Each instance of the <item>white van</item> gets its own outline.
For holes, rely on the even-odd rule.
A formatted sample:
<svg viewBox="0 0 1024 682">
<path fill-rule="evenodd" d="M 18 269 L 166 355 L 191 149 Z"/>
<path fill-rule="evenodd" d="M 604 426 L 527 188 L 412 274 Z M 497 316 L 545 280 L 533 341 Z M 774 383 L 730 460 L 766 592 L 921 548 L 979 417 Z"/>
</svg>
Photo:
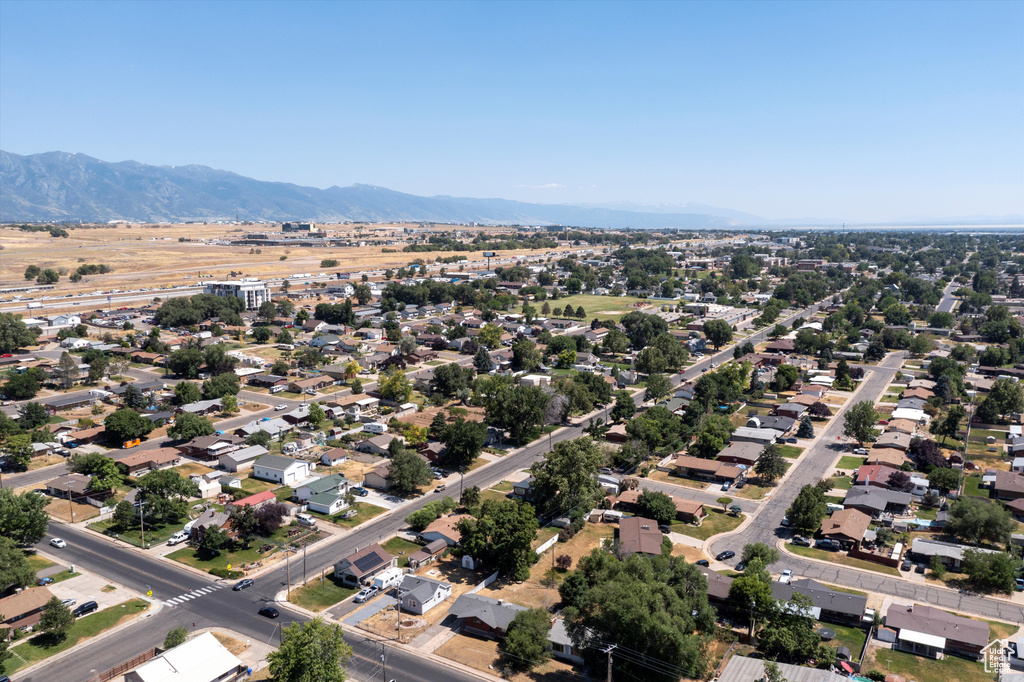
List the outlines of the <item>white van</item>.
<svg viewBox="0 0 1024 682">
<path fill-rule="evenodd" d="M 827 512 L 832 513 L 845 510 L 844 505 L 840 504 L 833 503 L 829 503 L 825 506 L 827 506 Z"/>
<path fill-rule="evenodd" d="M 303 526 L 312 527 L 316 526 L 317 520 L 313 517 L 307 514 L 303 513 L 298 513 L 296 517 L 298 524 Z"/>
<path fill-rule="evenodd" d="M 363 430 L 369 433 L 376 434 L 384 434 L 388 432 L 388 426 L 385 424 L 377 422 L 371 422 L 363 425 Z"/>
</svg>

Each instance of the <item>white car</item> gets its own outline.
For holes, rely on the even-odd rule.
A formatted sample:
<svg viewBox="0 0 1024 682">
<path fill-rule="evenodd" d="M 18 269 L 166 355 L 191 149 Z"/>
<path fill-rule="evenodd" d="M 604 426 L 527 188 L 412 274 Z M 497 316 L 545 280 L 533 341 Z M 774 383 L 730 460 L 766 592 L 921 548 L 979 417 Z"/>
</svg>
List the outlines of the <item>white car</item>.
<svg viewBox="0 0 1024 682">
<path fill-rule="evenodd" d="M 64 548 L 68 545 L 65 541 L 59 538 L 52 538 L 49 544 L 54 547 L 59 548 Z"/>
<path fill-rule="evenodd" d="M 275 412 L 276 411 L 281 411 L 286 410 L 288 406 L 285 404 L 279 404 L 274 407 Z"/>
<path fill-rule="evenodd" d="M 785 584 L 791 584 L 793 577 L 793 571 L 790 569 L 785 569 L 782 573 L 778 581 Z"/>
</svg>

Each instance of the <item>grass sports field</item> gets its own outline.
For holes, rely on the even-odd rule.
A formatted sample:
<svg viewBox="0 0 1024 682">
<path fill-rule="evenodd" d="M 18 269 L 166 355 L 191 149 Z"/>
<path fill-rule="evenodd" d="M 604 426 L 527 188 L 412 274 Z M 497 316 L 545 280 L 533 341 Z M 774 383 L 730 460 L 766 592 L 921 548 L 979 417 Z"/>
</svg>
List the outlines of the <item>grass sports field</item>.
<svg viewBox="0 0 1024 682">
<path fill-rule="evenodd" d="M 552 310 L 570 305 L 575 309 L 582 306 L 587 315 L 585 319 L 590 320 L 596 317 L 618 320 L 622 316 L 637 309 L 636 304 L 646 305 L 646 300 L 635 297 L 619 297 L 579 294 L 558 299 L 545 301 L 551 306 Z M 532 303 L 538 310 L 544 303 Z"/>
</svg>

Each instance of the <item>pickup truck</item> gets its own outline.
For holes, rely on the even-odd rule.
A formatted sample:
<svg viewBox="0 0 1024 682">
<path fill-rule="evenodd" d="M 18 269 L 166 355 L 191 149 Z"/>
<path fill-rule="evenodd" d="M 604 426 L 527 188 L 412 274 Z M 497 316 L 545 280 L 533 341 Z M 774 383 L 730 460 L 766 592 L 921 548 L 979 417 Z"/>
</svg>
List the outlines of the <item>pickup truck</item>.
<svg viewBox="0 0 1024 682">
<path fill-rule="evenodd" d="M 167 542 L 167 545 L 173 546 L 185 542 L 189 539 L 189 534 L 183 531 L 179 531 L 170 537 Z"/>
</svg>

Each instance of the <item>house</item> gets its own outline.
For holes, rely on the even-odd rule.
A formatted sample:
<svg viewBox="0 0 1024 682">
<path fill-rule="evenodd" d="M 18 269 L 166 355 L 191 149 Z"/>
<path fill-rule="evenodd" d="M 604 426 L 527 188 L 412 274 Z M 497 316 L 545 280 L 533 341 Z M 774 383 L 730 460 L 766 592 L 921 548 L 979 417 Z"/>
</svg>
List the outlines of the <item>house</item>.
<svg viewBox="0 0 1024 682">
<path fill-rule="evenodd" d="M 76 443 L 79 445 L 95 443 L 104 440 L 106 436 L 105 425 L 98 426 L 77 430 L 71 433 L 65 442 L 72 443 Z"/>
<path fill-rule="evenodd" d="M 729 442 L 724 449 L 720 451 L 716 457 L 717 461 L 721 462 L 744 465 L 748 467 L 752 467 L 756 463 L 764 449 L 761 445 L 755 443 L 745 442 Z"/>
<path fill-rule="evenodd" d="M 565 627 L 564 620 L 560 617 L 556 617 L 552 619 L 550 631 L 548 633 L 548 643 L 547 648 L 551 653 L 552 657 L 567 661 L 572 664 L 580 664 L 584 662 L 582 651 L 575 646 Z"/>
<path fill-rule="evenodd" d="M 278 438 L 283 434 L 294 430 L 295 426 L 280 418 L 272 418 L 267 421 L 255 420 L 235 429 L 234 435 L 244 439 L 251 435 L 262 431 L 267 433 L 273 438 Z"/>
<path fill-rule="evenodd" d="M 452 588 L 452 584 L 410 574 L 406 574 L 403 579 L 399 589 L 400 611 L 422 615 L 450 597 Z"/>
<path fill-rule="evenodd" d="M 859 626 L 866 607 L 867 596 L 840 591 L 809 579 L 799 579 L 790 583 L 776 582 L 772 583 L 772 596 L 779 602 L 788 603 L 792 601 L 794 594 L 801 594 L 811 600 L 810 614 L 817 620 L 852 626 Z"/>
<path fill-rule="evenodd" d="M 89 485 L 93 477 L 86 475 L 71 473 L 52 480 L 46 483 L 46 491 L 51 496 L 96 506 L 100 506 L 100 502 L 112 494 L 112 490 L 90 490 Z"/>
<path fill-rule="evenodd" d="M 191 528 L 185 526 L 190 533 L 190 540 L 196 543 L 200 543 L 208 529 L 213 528 L 218 529 L 222 529 L 230 523 L 230 513 L 226 512 L 221 512 L 211 509 L 191 523 Z M 227 534 L 231 535 L 230 529 Z"/>
<path fill-rule="evenodd" d="M 177 407 L 178 412 L 188 413 L 202 416 L 219 413 L 224 409 L 219 398 L 218 399 L 203 400 Z"/>
<path fill-rule="evenodd" d="M 208 460 L 217 458 L 221 455 L 241 448 L 245 443 L 244 438 L 234 435 L 210 435 L 197 437 L 181 445 L 176 446 L 185 456 L 200 459 Z"/>
<path fill-rule="evenodd" d="M 347 586 L 357 586 L 361 584 L 368 584 L 374 576 L 385 570 L 396 566 L 398 559 L 387 552 L 378 544 L 373 544 L 344 558 L 335 564 L 335 577 L 340 578 Z"/>
<path fill-rule="evenodd" d="M 365 473 L 362 486 L 384 491 L 389 490 L 391 486 L 390 471 L 391 460 L 385 460 L 374 469 Z"/>
<path fill-rule="evenodd" d="M 331 515 L 336 514 L 349 506 L 345 499 L 351 483 L 340 473 L 307 481 L 293 490 L 293 499 L 306 504 L 311 511 Z"/>
<path fill-rule="evenodd" d="M 859 545 L 871 522 L 871 516 L 857 509 L 845 509 L 835 512 L 821 521 L 820 536 L 824 538 L 835 540 L 846 547 Z"/>
<path fill-rule="evenodd" d="M 458 526 L 461 521 L 472 518 L 470 514 L 451 514 L 439 518 L 429 524 L 424 530 L 420 532 L 419 536 L 422 541 L 429 543 L 439 540 L 443 540 L 449 546 L 455 546 L 461 541 L 461 534 L 458 529 Z"/>
<path fill-rule="evenodd" d="M 220 466 L 227 471 L 234 473 L 247 470 L 252 468 L 255 461 L 270 452 L 264 446 L 254 445 L 220 455 L 218 459 Z"/>
<path fill-rule="evenodd" d="M 1013 500 L 1024 498 L 1024 474 L 1017 472 L 1012 472 L 997 470 L 991 487 L 995 497 L 1004 500 Z"/>
<path fill-rule="evenodd" d="M 905 419 L 891 419 L 886 427 L 886 432 L 895 432 L 909 434 L 913 435 L 919 422 Z"/>
<path fill-rule="evenodd" d="M 88 391 L 76 394 L 69 394 L 61 396 L 52 397 L 42 401 L 42 405 L 51 413 L 56 413 L 92 406 L 99 399 Z"/>
<path fill-rule="evenodd" d="M 622 518 L 619 523 L 618 536 L 618 542 L 619 554 L 624 558 L 635 553 L 640 553 L 652 556 L 661 556 L 662 535 L 655 520 L 634 516 Z"/>
<path fill-rule="evenodd" d="M 1006 507 L 1018 521 L 1024 521 L 1024 498 L 1018 498 L 1005 504 Z M 1021 654 L 1024 654 L 1024 650 L 1022 650 Z"/>
<path fill-rule="evenodd" d="M 911 443 L 911 437 L 909 434 L 890 430 L 882 434 L 874 444 L 873 448 L 891 448 L 903 451 L 907 451 Z"/>
<path fill-rule="evenodd" d="M 533 501 L 533 476 L 526 477 L 527 478 L 513 484 L 512 497 L 525 501 Z"/>
<path fill-rule="evenodd" d="M 268 504 L 276 503 L 277 499 L 273 491 L 268 490 L 248 496 L 230 503 L 224 508 L 229 512 L 247 507 L 251 507 L 254 509 L 258 509 Z"/>
<path fill-rule="evenodd" d="M 749 682 L 767 679 L 765 671 L 765 661 L 761 658 L 753 658 L 739 655 L 735 655 L 730 658 L 728 663 L 717 678 L 718 682 Z M 794 682 L 849 682 L 849 677 L 831 671 L 781 663 L 776 664 L 782 675 L 781 679 L 790 680 Z"/>
<path fill-rule="evenodd" d="M 349 452 L 346 448 L 335 448 L 321 454 L 320 463 L 329 467 L 337 466 L 347 461 Z"/>
<path fill-rule="evenodd" d="M 742 474 L 742 469 L 717 460 L 711 460 L 685 455 L 680 455 L 675 460 L 675 474 L 682 477 L 719 481 L 733 481 Z"/>
<path fill-rule="evenodd" d="M 17 628 L 33 626 L 40 620 L 44 606 L 54 596 L 47 587 L 30 587 L 19 592 L 0 599 L 0 625 L 7 628 L 8 638 Z"/>
<path fill-rule="evenodd" d="M 869 465 L 865 464 L 858 468 L 853 477 L 855 485 L 870 485 L 888 489 L 890 486 L 888 482 L 890 477 L 900 470 L 881 465 Z"/>
<path fill-rule="evenodd" d="M 181 454 L 176 448 L 159 448 L 155 450 L 141 451 L 129 455 L 117 462 L 126 469 L 129 476 L 134 476 L 149 471 L 178 465 L 181 460 Z"/>
<path fill-rule="evenodd" d="M 929 564 L 936 558 L 948 568 L 954 570 L 959 570 L 965 557 L 965 553 L 970 549 L 980 553 L 998 553 L 993 550 L 973 547 L 927 538 L 913 538 L 908 554 L 914 560 L 921 563 Z"/>
<path fill-rule="evenodd" d="M 765 446 L 774 442 L 777 437 L 777 432 L 771 429 L 743 427 L 738 427 L 731 436 L 731 440 L 737 442 L 747 442 L 756 443 Z"/>
<path fill-rule="evenodd" d="M 124 682 L 222 682 L 239 679 L 246 675 L 248 666 L 233 654 L 210 632 L 206 632 L 158 655 L 134 670 L 127 672 L 124 676 Z"/>
<path fill-rule="evenodd" d="M 788 402 L 776 408 L 776 414 L 780 417 L 787 417 L 795 421 L 800 419 L 807 410 L 809 406 L 796 402 Z"/>
<path fill-rule="evenodd" d="M 189 477 L 191 481 L 197 485 L 199 489 L 199 499 L 208 499 L 216 497 L 222 491 L 221 472 L 210 472 L 202 475 L 194 474 Z"/>
<path fill-rule="evenodd" d="M 448 613 L 461 621 L 463 632 L 476 635 L 490 639 L 502 639 L 506 635 L 508 626 L 519 612 L 527 610 L 526 607 L 487 597 L 476 594 L 467 593 L 458 597 Z"/>
<path fill-rule="evenodd" d="M 783 437 L 793 429 L 797 424 L 797 420 L 791 417 L 779 416 L 751 416 L 746 423 L 746 427 L 757 429 L 770 429 L 777 432 L 777 437 Z"/>
<path fill-rule="evenodd" d="M 248 385 L 265 388 L 286 387 L 288 384 L 288 378 L 283 376 L 268 374 L 251 375 L 248 379 Z"/>
<path fill-rule="evenodd" d="M 702 503 L 677 497 L 673 495 L 669 495 L 676 507 L 676 518 L 683 522 L 689 523 L 697 521 L 705 517 L 706 513 Z M 639 497 L 644 492 L 643 488 L 624 491 L 614 499 L 614 509 L 630 512 L 634 511 Z"/>
<path fill-rule="evenodd" d="M 984 648 L 989 644 L 989 627 L 986 622 L 957 616 L 931 606 L 920 604 L 907 605 L 901 604 L 891 604 L 885 615 L 885 626 L 898 632 L 894 649 L 938 659 L 942 653 L 956 655 L 975 660 L 981 660 Z"/>
<path fill-rule="evenodd" d="M 911 494 L 872 486 L 853 486 L 848 490 L 843 503 L 844 507 L 857 509 L 874 517 L 886 512 L 891 513 L 901 513 L 905 511 L 912 499 Z"/>
<path fill-rule="evenodd" d="M 895 469 L 899 469 L 906 463 L 910 462 L 909 457 L 902 451 L 892 448 L 877 448 L 870 451 L 865 462 L 870 465 L 883 465 Z"/>
<path fill-rule="evenodd" d="M 626 423 L 620 423 L 611 426 L 605 434 L 605 438 L 608 442 L 621 444 L 627 442 L 629 439 L 626 429 Z"/>
<path fill-rule="evenodd" d="M 444 539 L 439 539 L 429 542 L 420 549 L 408 556 L 408 566 L 414 570 L 424 565 L 431 563 L 443 554 L 448 548 L 448 542 Z"/>
<path fill-rule="evenodd" d="M 768 344 L 765 349 L 770 353 L 780 353 L 788 355 L 795 352 L 795 341 L 792 339 L 779 339 Z"/>
<path fill-rule="evenodd" d="M 390 443 L 396 438 L 401 438 L 400 436 L 396 436 L 389 434 L 381 434 L 360 442 L 356 445 L 356 449 L 361 452 L 365 452 L 377 455 L 387 455 Z"/>
<path fill-rule="evenodd" d="M 253 476 L 258 479 L 278 483 L 282 485 L 292 485 L 309 477 L 314 465 L 308 462 L 278 455 L 267 454 L 256 459 L 253 465 Z"/>
<path fill-rule="evenodd" d="M 317 391 L 335 384 L 335 380 L 329 376 L 321 375 L 302 379 L 291 380 L 288 384 L 288 390 L 297 393 L 302 393 L 308 391 Z"/>
</svg>

